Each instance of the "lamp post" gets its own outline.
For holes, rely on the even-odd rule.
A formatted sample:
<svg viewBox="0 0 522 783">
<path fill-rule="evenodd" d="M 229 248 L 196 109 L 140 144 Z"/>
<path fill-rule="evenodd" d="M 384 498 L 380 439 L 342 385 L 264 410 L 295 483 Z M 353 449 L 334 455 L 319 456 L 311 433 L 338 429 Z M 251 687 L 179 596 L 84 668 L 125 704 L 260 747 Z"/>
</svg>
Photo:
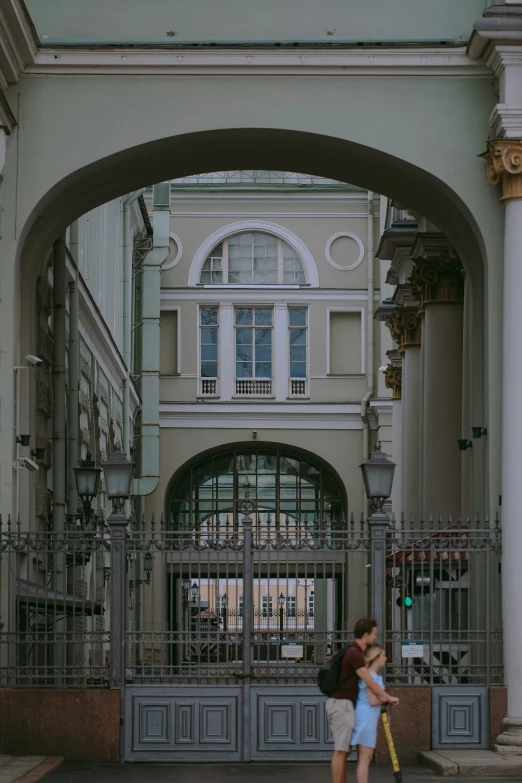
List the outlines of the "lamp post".
<svg viewBox="0 0 522 783">
<path fill-rule="evenodd" d="M 279 596 L 279 615 L 280 633 L 282 634 L 284 630 L 284 611 L 285 597 L 282 592 Z"/>
<path fill-rule="evenodd" d="M 111 595 L 110 618 L 111 627 L 110 658 L 110 683 L 112 688 L 121 688 L 124 682 L 125 664 L 126 599 L 125 581 L 126 571 L 126 529 L 129 520 L 122 511 L 125 500 L 129 499 L 134 465 L 120 450 L 120 443 L 115 443 L 115 450 L 102 465 L 107 495 L 112 502 L 112 512 L 107 521 L 110 531 Z"/>
<path fill-rule="evenodd" d="M 222 613 L 223 619 L 223 628 L 225 635 L 227 632 L 228 609 L 228 597 L 226 593 L 221 598 Z"/>
<path fill-rule="evenodd" d="M 381 451 L 381 444 L 377 443 L 374 450 L 369 459 L 360 465 L 367 497 L 370 502 L 371 514 L 368 521 L 370 526 L 371 542 L 371 605 L 372 615 L 376 621 L 379 633 L 384 645 L 386 642 L 386 629 L 385 625 L 386 613 L 386 530 L 390 520 L 383 509 L 384 503 L 391 495 L 395 464 L 387 459 L 387 455 Z"/>
<path fill-rule="evenodd" d="M 95 465 L 95 463 L 91 458 L 91 454 L 88 452 L 85 460 L 81 460 L 80 465 L 73 468 L 75 476 L 77 491 L 82 501 L 84 517 L 88 524 L 92 517 L 92 500 L 98 495 L 101 472 L 101 468 Z"/>
</svg>

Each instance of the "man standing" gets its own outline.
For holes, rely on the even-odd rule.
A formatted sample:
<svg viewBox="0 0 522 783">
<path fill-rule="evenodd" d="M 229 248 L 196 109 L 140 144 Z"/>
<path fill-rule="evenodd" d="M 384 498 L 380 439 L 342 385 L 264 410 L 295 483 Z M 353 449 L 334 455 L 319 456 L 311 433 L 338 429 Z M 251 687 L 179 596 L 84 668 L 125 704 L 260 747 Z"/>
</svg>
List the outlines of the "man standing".
<svg viewBox="0 0 522 783">
<path fill-rule="evenodd" d="M 355 640 L 354 644 L 348 647 L 342 660 L 340 678 L 338 689 L 326 702 L 326 713 L 334 741 L 334 751 L 331 764 L 332 772 L 332 783 L 345 783 L 346 777 L 346 761 L 351 749 L 350 743 L 355 721 L 355 706 L 358 694 L 358 682 L 359 678 L 366 684 L 367 688 L 378 696 L 382 702 L 398 703 L 398 698 L 389 695 L 378 685 L 368 672 L 364 655 L 365 650 L 375 642 L 377 634 L 376 620 L 368 618 L 362 618 L 355 625 L 354 632 Z"/>
</svg>

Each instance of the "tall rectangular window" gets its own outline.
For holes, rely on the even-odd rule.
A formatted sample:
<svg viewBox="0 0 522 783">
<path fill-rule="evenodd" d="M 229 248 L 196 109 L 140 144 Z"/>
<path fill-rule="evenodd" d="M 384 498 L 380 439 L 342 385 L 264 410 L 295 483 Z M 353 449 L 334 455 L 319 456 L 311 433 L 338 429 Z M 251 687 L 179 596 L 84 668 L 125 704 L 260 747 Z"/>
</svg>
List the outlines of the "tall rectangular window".
<svg viewBox="0 0 522 783">
<path fill-rule="evenodd" d="M 296 596 L 286 596 L 286 612 L 288 617 L 296 617 Z"/>
<path fill-rule="evenodd" d="M 236 379 L 272 379 L 272 343 L 273 313 L 272 308 L 252 307 L 250 308 L 236 308 L 235 315 L 236 343 Z"/>
<path fill-rule="evenodd" d="M 216 379 L 218 376 L 218 307 L 202 307 L 200 310 L 200 373 L 202 379 Z"/>
<path fill-rule="evenodd" d="M 262 596 L 262 617 L 273 617 L 273 596 Z"/>
<path fill-rule="evenodd" d="M 244 601 L 242 594 L 238 597 L 238 617 L 242 618 L 243 616 L 243 609 L 244 605 L 243 601 Z"/>
<path fill-rule="evenodd" d="M 308 341 L 307 328 L 307 308 L 290 308 L 289 313 L 289 343 L 290 379 L 306 379 L 307 375 L 307 345 Z"/>
</svg>

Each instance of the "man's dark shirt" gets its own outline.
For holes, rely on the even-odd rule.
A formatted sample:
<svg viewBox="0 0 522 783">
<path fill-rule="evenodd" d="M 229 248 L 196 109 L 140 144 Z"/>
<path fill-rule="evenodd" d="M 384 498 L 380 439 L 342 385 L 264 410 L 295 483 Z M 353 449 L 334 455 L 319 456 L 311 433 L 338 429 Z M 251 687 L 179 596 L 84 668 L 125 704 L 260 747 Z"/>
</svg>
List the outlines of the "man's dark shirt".
<svg viewBox="0 0 522 783">
<path fill-rule="evenodd" d="M 359 688 L 358 683 L 357 670 L 367 667 L 363 652 L 356 642 L 347 649 L 342 660 L 340 682 L 348 678 L 333 695 L 332 698 L 350 700 L 355 707 Z"/>
</svg>

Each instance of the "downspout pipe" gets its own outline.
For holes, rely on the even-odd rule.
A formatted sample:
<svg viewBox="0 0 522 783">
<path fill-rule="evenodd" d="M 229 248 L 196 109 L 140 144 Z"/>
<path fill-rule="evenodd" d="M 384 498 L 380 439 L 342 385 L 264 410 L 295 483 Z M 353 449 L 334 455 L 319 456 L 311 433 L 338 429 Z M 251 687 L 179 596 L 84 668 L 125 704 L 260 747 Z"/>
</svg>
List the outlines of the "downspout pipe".
<svg viewBox="0 0 522 783">
<path fill-rule="evenodd" d="M 366 354 L 365 358 L 367 383 L 367 390 L 361 401 L 361 416 L 363 428 L 362 461 L 366 461 L 369 456 L 369 426 L 368 413 L 370 401 L 374 394 L 375 389 L 374 362 L 374 236 L 374 195 L 373 191 L 368 191 L 367 252 L 367 297 L 366 320 Z M 363 490 L 363 509 L 366 505 L 366 496 Z"/>
<path fill-rule="evenodd" d="M 69 457 L 68 464 L 68 487 L 67 510 L 69 515 L 77 514 L 77 501 L 78 497 L 74 469 L 79 463 L 79 329 L 78 325 L 79 311 L 79 284 L 78 261 L 78 220 L 70 226 L 70 252 L 75 265 L 74 278 L 69 284 L 69 360 L 68 365 L 69 387 L 68 422 Z"/>
<path fill-rule="evenodd" d="M 137 496 L 149 495 L 157 488 L 159 481 L 159 391 L 160 369 L 160 320 L 161 266 L 169 254 L 170 228 L 170 182 L 164 182 L 154 186 L 153 191 L 153 247 L 144 260 L 142 276 L 142 330 L 141 353 L 141 402 L 140 461 L 142 476 L 133 480 L 132 495 Z"/>
<path fill-rule="evenodd" d="M 122 352 L 125 368 L 125 376 L 123 380 L 123 404 L 122 408 L 123 426 L 123 438 L 122 451 L 130 456 L 130 387 L 132 332 L 132 301 L 133 279 L 133 239 L 131 223 L 131 206 L 145 191 L 144 187 L 129 196 L 123 203 L 123 218 L 122 222 L 123 238 L 123 282 L 122 333 Z"/>
</svg>

